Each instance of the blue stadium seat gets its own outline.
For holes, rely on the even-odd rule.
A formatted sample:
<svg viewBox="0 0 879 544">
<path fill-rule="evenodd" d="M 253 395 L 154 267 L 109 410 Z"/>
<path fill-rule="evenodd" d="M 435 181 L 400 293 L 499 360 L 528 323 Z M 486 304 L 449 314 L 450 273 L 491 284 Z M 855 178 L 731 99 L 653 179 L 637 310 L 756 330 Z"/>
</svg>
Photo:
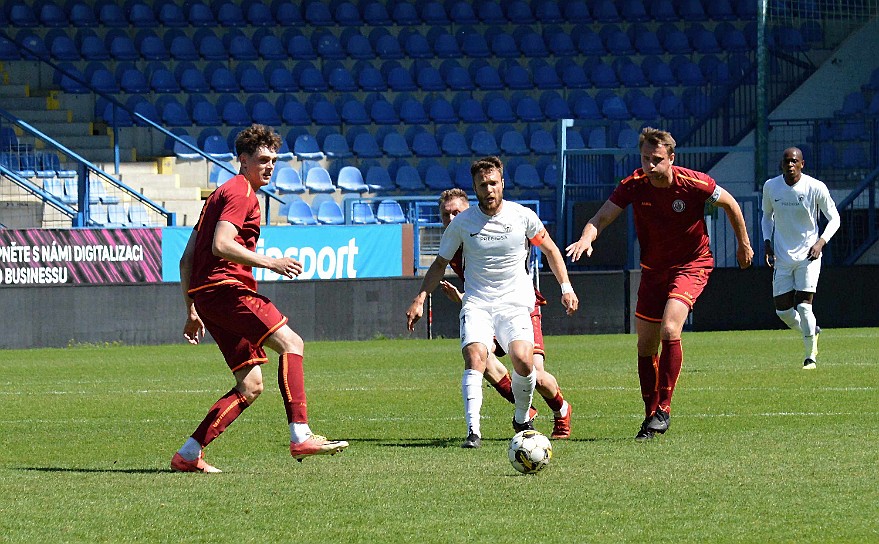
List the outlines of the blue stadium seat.
<svg viewBox="0 0 879 544">
<path fill-rule="evenodd" d="M 514 156 L 521 156 L 528 155 L 530 151 L 526 144 L 524 137 L 521 132 L 514 130 L 510 130 L 503 133 L 500 139 L 499 149 L 507 155 Z"/>
<path fill-rule="evenodd" d="M 345 223 L 343 213 L 338 203 L 333 200 L 325 200 L 320 203 L 317 212 L 317 220 L 319 224 L 330 225 L 341 225 Z"/>
<path fill-rule="evenodd" d="M 426 188 L 417 169 L 410 165 L 406 164 L 399 167 L 394 177 L 395 182 L 399 190 L 408 193 L 415 193 L 424 191 Z"/>
<path fill-rule="evenodd" d="M 435 163 L 428 166 L 423 176 L 424 183 L 429 190 L 436 192 L 441 192 L 455 187 L 448 170 L 443 166 L 437 163 Z"/>
<path fill-rule="evenodd" d="M 721 52 L 721 48 L 714 33 L 708 30 L 705 27 L 695 24 L 688 27 L 686 31 L 689 40 L 696 52 L 703 54 L 715 54 Z"/>
<path fill-rule="evenodd" d="M 516 58 L 520 56 L 520 52 L 516 42 L 512 35 L 502 32 L 498 32 L 491 37 L 490 48 L 493 56 L 501 58 Z"/>
<path fill-rule="evenodd" d="M 415 6 L 409 3 L 396 3 L 393 7 L 391 16 L 393 20 L 397 25 L 404 26 L 421 25 L 421 19 Z"/>
<path fill-rule="evenodd" d="M 657 34 L 646 27 L 642 25 L 633 25 L 629 30 L 635 48 L 640 55 L 661 55 L 665 53 L 665 50 L 660 42 Z"/>
<path fill-rule="evenodd" d="M 384 59 L 403 59 L 403 51 L 398 40 L 395 36 L 388 34 L 382 34 L 376 38 L 373 46 L 377 57 Z"/>
<path fill-rule="evenodd" d="M 203 132 L 203 136 L 200 140 L 199 148 L 213 158 L 222 161 L 230 161 L 234 159 L 234 155 L 230 148 L 226 139 L 218 133 L 214 132 Z"/>
<path fill-rule="evenodd" d="M 626 88 L 641 87 L 647 86 L 648 82 L 641 67 L 633 62 L 627 57 L 620 57 L 614 62 L 614 66 L 618 78 L 621 85 Z"/>
<path fill-rule="evenodd" d="M 221 27 L 238 27 L 245 26 L 247 23 L 242 7 L 240 5 L 228 0 L 218 3 L 214 3 L 216 14 L 216 20 Z"/>
<path fill-rule="evenodd" d="M 674 94 L 665 94 L 661 99 L 658 106 L 660 116 L 669 119 L 681 119 L 686 117 L 689 115 L 684 106 L 680 98 Z"/>
<path fill-rule="evenodd" d="M 323 153 L 320 149 L 318 143 L 315 138 L 307 134 L 301 134 L 296 139 L 293 146 L 293 155 L 300 160 L 320 160 L 325 157 Z"/>
<path fill-rule="evenodd" d="M 313 166 L 306 171 L 304 185 L 310 193 L 334 193 L 336 189 L 327 170 L 320 166 Z"/>
<path fill-rule="evenodd" d="M 459 118 L 455 111 L 454 107 L 443 96 L 436 96 L 431 98 L 430 97 L 430 102 L 426 104 L 428 110 L 428 114 L 431 120 L 436 123 L 457 123 Z"/>
<path fill-rule="evenodd" d="M 711 2 L 707 2 L 705 7 L 706 13 L 711 20 L 718 21 L 722 21 L 735 20 L 737 17 L 732 7 L 731 3 L 727 0 L 712 0 Z"/>
<path fill-rule="evenodd" d="M 263 74 L 253 63 L 247 62 L 241 62 L 236 66 L 235 73 L 235 79 L 243 92 L 248 93 L 266 93 L 270 91 L 269 86 Z"/>
<path fill-rule="evenodd" d="M 259 53 L 251 40 L 247 36 L 240 34 L 235 34 L 228 38 L 228 42 L 226 46 L 229 55 L 233 60 L 240 61 L 247 61 L 259 59 Z"/>
<path fill-rule="evenodd" d="M 362 159 L 365 158 L 379 158 L 383 156 L 381 149 L 372 134 L 367 132 L 356 135 L 352 146 L 352 150 L 356 156 Z"/>
<path fill-rule="evenodd" d="M 304 35 L 291 35 L 286 43 L 287 52 L 292 59 L 297 60 L 313 60 L 317 58 L 317 55 L 310 41 Z"/>
<path fill-rule="evenodd" d="M 443 136 L 442 143 L 442 151 L 447 155 L 457 157 L 470 156 L 471 152 L 464 137 L 464 135 L 456 131 L 452 131 L 447 133 Z"/>
<path fill-rule="evenodd" d="M 379 26 L 383 27 L 390 26 L 392 22 L 384 3 L 379 1 L 371 1 L 366 3 L 362 6 L 363 12 L 363 20 L 370 26 Z"/>
<path fill-rule="evenodd" d="M 449 18 L 452 23 L 463 25 L 473 25 L 479 22 L 477 17 L 473 10 L 472 5 L 468 2 L 462 1 L 458 1 L 453 3 L 449 9 Z"/>
<path fill-rule="evenodd" d="M 602 114 L 607 118 L 613 120 L 621 120 L 623 121 L 631 119 L 631 115 L 625 103 L 621 97 L 609 91 L 609 93 L 600 100 Z"/>
<path fill-rule="evenodd" d="M 533 83 L 533 87 L 541 90 L 562 89 L 564 86 L 555 67 L 552 66 L 542 59 L 533 59 L 529 65 L 532 76 Z"/>
<path fill-rule="evenodd" d="M 120 28 L 128 26 L 129 22 L 123 11 L 122 6 L 108 2 L 101 5 L 98 12 L 98 19 L 103 26 Z"/>
<path fill-rule="evenodd" d="M 442 153 L 437 143 L 436 137 L 432 134 L 428 132 L 420 132 L 414 136 L 411 147 L 413 154 L 417 157 L 441 157 Z"/>
<path fill-rule="evenodd" d="M 640 90 L 634 89 L 627 92 L 625 97 L 627 106 L 630 112 L 635 119 L 643 121 L 650 121 L 658 119 L 658 112 L 655 103 Z"/>
<path fill-rule="evenodd" d="M 354 166 L 345 166 L 340 169 L 337 179 L 337 184 L 343 193 L 362 193 L 369 192 L 369 188 L 364 180 L 360 169 Z"/>
<path fill-rule="evenodd" d="M 565 5 L 563 9 L 564 20 L 571 23 L 575 24 L 592 23 L 592 17 L 586 2 L 583 0 L 569 0 Z"/>
<path fill-rule="evenodd" d="M 473 30 L 459 34 L 459 40 L 460 48 L 464 56 L 471 58 L 487 58 L 491 56 L 491 51 L 485 37 L 481 34 Z"/>
<path fill-rule="evenodd" d="M 487 95 L 484 100 L 484 106 L 486 114 L 491 121 L 498 123 L 508 123 L 515 122 L 517 119 L 508 100 L 502 95 Z"/>
<path fill-rule="evenodd" d="M 559 3 L 554 0 L 538 0 L 534 5 L 534 16 L 535 20 L 543 24 L 553 24 L 565 22 L 566 20 L 560 8 Z"/>
<path fill-rule="evenodd" d="M 188 26 L 189 23 L 182 9 L 177 5 L 171 2 L 163 2 L 158 6 L 158 11 L 153 15 L 158 19 L 158 23 L 167 28 L 183 27 Z"/>
<path fill-rule="evenodd" d="M 432 25 L 448 25 L 449 23 L 448 15 L 445 8 L 442 3 L 434 0 L 429 0 L 424 2 L 420 3 L 420 17 L 425 24 Z"/>
<path fill-rule="evenodd" d="M 848 142 L 842 147 L 841 164 L 842 168 L 855 169 L 864 169 L 871 168 L 871 162 L 863 144 L 859 142 Z"/>
<path fill-rule="evenodd" d="M 353 153 L 350 148 L 345 137 L 337 133 L 327 134 L 324 140 L 321 149 L 328 158 L 337 159 L 349 158 L 353 156 Z"/>
<path fill-rule="evenodd" d="M 587 147 L 581 132 L 575 128 L 571 127 L 567 127 L 565 131 L 565 135 L 566 143 L 567 148 L 576 149 L 584 149 Z"/>
<path fill-rule="evenodd" d="M 429 119 L 425 110 L 422 102 L 409 95 L 401 94 L 395 100 L 395 108 L 401 121 L 410 125 L 421 125 L 429 123 Z"/>
<path fill-rule="evenodd" d="M 158 22 L 151 6 L 143 2 L 138 1 L 128 5 L 128 20 L 133 27 L 144 28 L 157 28 Z"/>
<path fill-rule="evenodd" d="M 160 113 L 162 121 L 166 125 L 174 127 L 182 127 L 191 126 L 192 122 L 184 106 L 179 103 L 176 99 L 169 95 L 161 97 L 156 103 L 157 108 Z"/>
<path fill-rule="evenodd" d="M 399 224 L 408 222 L 400 204 L 395 200 L 387 199 L 379 202 L 376 211 L 376 217 L 381 223 L 394 224 Z"/>
<path fill-rule="evenodd" d="M 517 90 L 533 90 L 534 84 L 531 78 L 531 73 L 517 62 L 514 60 L 502 65 L 501 73 L 506 87 Z"/>
<path fill-rule="evenodd" d="M 188 4 L 187 18 L 191 26 L 198 27 L 212 27 L 216 26 L 216 21 L 210 8 L 206 4 L 196 1 Z"/>
<path fill-rule="evenodd" d="M 557 147 L 553 136 L 545 130 L 541 129 L 533 130 L 530 136 L 528 145 L 531 152 L 540 155 L 546 155 L 555 154 L 557 151 Z M 572 142 L 568 141 L 569 148 Z"/>
<path fill-rule="evenodd" d="M 670 66 L 663 61 L 659 57 L 653 56 L 648 56 L 643 59 L 642 66 L 645 70 L 649 82 L 654 86 L 676 86 L 678 82 L 671 70 Z"/>
<path fill-rule="evenodd" d="M 577 48 L 573 41 L 571 34 L 564 32 L 559 26 L 552 26 L 543 31 L 543 38 L 546 43 L 550 53 L 557 57 L 565 57 L 572 56 L 577 54 Z"/>
<path fill-rule="evenodd" d="M 562 82 L 566 88 L 575 89 L 580 89 L 590 87 L 591 84 L 586 73 L 581 65 L 571 62 L 565 62 L 564 64 L 560 63 L 561 68 L 560 75 Z"/>
<path fill-rule="evenodd" d="M 706 21 L 708 18 L 706 14 L 701 0 L 680 0 L 677 8 L 678 14 L 682 20 L 689 21 Z M 709 4 L 716 0 L 712 0 Z"/>
<path fill-rule="evenodd" d="M 612 55 L 631 55 L 636 52 L 628 35 L 621 30 L 617 25 L 607 25 L 601 29 L 599 35 L 604 43 L 607 51 Z"/>
<path fill-rule="evenodd" d="M 715 29 L 716 38 L 722 50 L 729 52 L 745 52 L 751 49 L 744 34 L 740 29 L 728 23 L 720 23 Z"/>
<path fill-rule="evenodd" d="M 309 204 L 304 201 L 301 198 L 297 197 L 290 200 L 288 204 L 286 217 L 289 224 L 296 225 L 316 225 L 317 221 Z"/>
<path fill-rule="evenodd" d="M 365 202 L 353 202 L 351 209 L 351 224 L 377 224 L 378 221 L 370 205 Z"/>
<path fill-rule="evenodd" d="M 614 23 L 621 22 L 622 19 L 619 14 L 615 5 L 612 0 L 598 0 L 592 4 L 591 9 L 592 15 L 597 22 L 604 23 Z"/>
<path fill-rule="evenodd" d="M 81 57 L 79 50 L 73 40 L 62 31 L 55 29 L 46 34 L 45 40 L 51 56 L 54 60 L 61 61 L 78 61 Z"/>
<path fill-rule="evenodd" d="M 515 167 L 515 171 L 513 173 L 512 180 L 517 187 L 528 189 L 542 189 L 544 185 L 535 167 L 529 163 L 522 163 Z"/>
<path fill-rule="evenodd" d="M 508 21 L 503 11 L 498 3 L 493 0 L 483 0 L 475 5 L 475 12 L 481 22 L 487 24 L 506 24 Z"/>
<path fill-rule="evenodd" d="M 140 60 L 140 56 L 132 40 L 127 35 L 115 34 L 108 32 L 106 38 L 107 48 L 112 58 L 118 61 Z"/>
<path fill-rule="evenodd" d="M 497 69 L 494 66 L 486 64 L 478 68 L 474 75 L 474 82 L 477 88 L 481 90 L 500 90 L 504 88 L 504 84 Z"/>
<path fill-rule="evenodd" d="M 394 125 L 399 124 L 400 120 L 392 104 L 385 99 L 373 101 L 369 108 L 370 116 L 374 124 L 385 125 Z"/>
<path fill-rule="evenodd" d="M 546 119 L 538 102 L 533 98 L 529 96 L 521 96 L 515 102 L 515 115 L 520 121 L 527 122 L 541 122 Z"/>
<path fill-rule="evenodd" d="M 334 24 L 334 19 L 328 3 L 322 2 L 310 2 L 305 5 L 304 18 L 307 23 L 314 26 L 329 26 Z"/>
<path fill-rule="evenodd" d="M 275 25 L 275 20 L 269 7 L 265 4 L 257 2 L 249 3 L 247 7 L 246 18 L 251 26 L 262 27 L 269 27 Z"/>
<path fill-rule="evenodd" d="M 666 52 L 674 54 L 686 54 L 694 52 L 689 38 L 686 34 L 671 23 L 665 23 L 658 28 L 657 33 L 664 47 Z"/>
<path fill-rule="evenodd" d="M 76 28 L 89 28 L 98 26 L 98 21 L 92 7 L 84 2 L 80 1 L 68 4 L 68 13 L 70 25 Z"/>
<path fill-rule="evenodd" d="M 279 63 L 275 64 L 270 63 L 265 67 L 264 75 L 267 80 L 268 85 L 272 92 L 285 93 L 294 92 L 299 89 L 296 81 L 293 77 L 292 72 Z"/>
<path fill-rule="evenodd" d="M 186 35 L 178 35 L 173 37 L 167 47 L 169 55 L 172 58 L 179 61 L 196 61 L 200 59 L 200 55 L 191 38 Z"/>
<path fill-rule="evenodd" d="M 612 67 L 602 62 L 596 62 L 591 68 L 589 76 L 595 87 L 602 88 L 616 88 L 620 84 Z"/>
<path fill-rule="evenodd" d="M 458 117 L 465 123 L 483 123 L 488 122 L 488 118 L 481 103 L 474 98 L 464 95 L 459 95 L 455 98 Z M 500 100 L 506 100 L 501 97 Z"/>
<path fill-rule="evenodd" d="M 456 39 L 444 29 L 436 28 L 431 29 L 432 38 L 429 42 L 433 44 L 434 54 L 437 58 L 460 58 L 462 55 L 460 48 Z"/>
<path fill-rule="evenodd" d="M 705 83 L 704 77 L 699 66 L 687 58 L 683 58 L 674 57 L 671 62 L 672 71 L 680 85 L 687 87 L 703 86 Z"/>
<path fill-rule="evenodd" d="M 396 131 L 391 131 L 386 134 L 382 140 L 382 150 L 387 157 L 400 158 L 411 157 L 412 153 L 404 137 Z"/>
<path fill-rule="evenodd" d="M 276 189 L 279 194 L 301 194 L 305 192 L 306 188 L 302 181 L 298 171 L 290 166 L 285 167 L 276 167 L 275 169 L 273 182 Z"/>
<path fill-rule="evenodd" d="M 497 155 L 501 152 L 494 136 L 486 130 L 483 129 L 474 131 L 470 138 L 470 147 L 474 154 L 482 156 Z"/>
<path fill-rule="evenodd" d="M 117 196 L 109 194 L 105 185 L 100 179 L 96 177 L 89 178 L 89 198 L 91 203 L 99 202 L 102 204 L 115 204 L 119 203 L 119 199 Z"/>
<path fill-rule="evenodd" d="M 296 126 L 311 125 L 311 118 L 307 110 L 304 105 L 294 98 L 291 97 L 280 104 L 280 111 L 281 117 L 285 124 Z"/>
</svg>

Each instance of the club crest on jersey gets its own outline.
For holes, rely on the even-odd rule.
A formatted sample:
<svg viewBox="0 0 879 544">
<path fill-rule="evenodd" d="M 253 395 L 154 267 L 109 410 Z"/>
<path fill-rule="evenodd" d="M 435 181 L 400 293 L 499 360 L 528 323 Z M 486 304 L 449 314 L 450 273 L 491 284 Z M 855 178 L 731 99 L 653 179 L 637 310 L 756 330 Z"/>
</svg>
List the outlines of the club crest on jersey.
<svg viewBox="0 0 879 544">
<path fill-rule="evenodd" d="M 686 207 L 686 205 L 684 201 L 680 199 L 676 199 L 672 204 L 672 208 L 675 212 L 680 213 L 684 211 Z"/>
</svg>

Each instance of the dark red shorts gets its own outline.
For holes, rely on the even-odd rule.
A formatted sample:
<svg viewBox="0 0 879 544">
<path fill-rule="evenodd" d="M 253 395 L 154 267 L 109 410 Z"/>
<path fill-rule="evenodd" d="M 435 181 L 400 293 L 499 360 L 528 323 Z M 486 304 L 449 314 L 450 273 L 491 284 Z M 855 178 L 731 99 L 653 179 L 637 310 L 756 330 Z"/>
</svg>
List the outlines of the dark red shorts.
<svg viewBox="0 0 879 544">
<path fill-rule="evenodd" d="M 651 322 L 661 322 L 666 304 L 669 299 L 676 299 L 686 304 L 692 310 L 697 299 L 707 284 L 708 279 L 713 269 L 713 263 L 709 259 L 692 263 L 687 266 L 670 269 L 658 270 L 643 268 L 638 293 L 638 298 L 636 306 L 636 317 Z"/>
<path fill-rule="evenodd" d="M 544 343 L 542 332 L 542 319 L 540 310 L 540 306 L 538 303 L 530 315 L 534 331 L 534 346 L 533 353 L 541 355 L 545 358 Z M 507 354 L 504 349 L 495 340 L 494 347 L 494 355 L 499 358 Z"/>
<path fill-rule="evenodd" d="M 233 285 L 224 285 L 217 288 L 196 292 L 194 296 L 195 307 L 207 330 L 215 340 L 232 372 L 247 366 L 259 365 L 267 362 L 267 358 L 262 346 L 265 339 L 286 324 L 288 320 L 274 305 L 268 298 L 241 286 Z"/>
</svg>

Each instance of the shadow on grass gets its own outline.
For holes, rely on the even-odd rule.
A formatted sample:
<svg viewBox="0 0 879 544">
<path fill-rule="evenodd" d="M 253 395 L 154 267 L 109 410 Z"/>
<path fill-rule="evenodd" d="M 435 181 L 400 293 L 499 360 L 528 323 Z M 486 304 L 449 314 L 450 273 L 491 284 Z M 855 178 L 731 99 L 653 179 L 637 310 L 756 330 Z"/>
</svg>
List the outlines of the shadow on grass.
<svg viewBox="0 0 879 544">
<path fill-rule="evenodd" d="M 460 448 L 463 438 L 406 439 L 391 440 L 376 438 L 345 438 L 351 443 L 352 447 L 359 443 L 372 443 L 381 447 L 412 448 Z M 572 439 L 564 439 L 563 442 L 574 443 L 587 443 L 611 441 L 615 441 L 615 439 L 605 438 L 574 438 Z M 509 438 L 489 438 L 483 437 L 483 443 L 505 443 L 509 442 Z"/>
<path fill-rule="evenodd" d="M 156 468 L 152 469 L 141 468 L 143 469 L 131 468 L 126 469 L 122 468 L 88 468 L 54 467 L 19 467 L 19 470 L 28 471 L 53 473 L 57 472 L 84 473 L 117 473 L 140 474 L 152 474 L 169 473 L 174 472 L 169 469 L 160 469 Z"/>
</svg>

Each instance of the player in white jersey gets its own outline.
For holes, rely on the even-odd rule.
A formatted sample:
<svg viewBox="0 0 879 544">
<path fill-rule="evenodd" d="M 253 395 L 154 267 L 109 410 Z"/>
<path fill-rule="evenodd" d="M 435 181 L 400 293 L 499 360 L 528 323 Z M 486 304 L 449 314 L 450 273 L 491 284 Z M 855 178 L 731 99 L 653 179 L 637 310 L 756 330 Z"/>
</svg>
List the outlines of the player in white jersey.
<svg viewBox="0 0 879 544">
<path fill-rule="evenodd" d="M 802 333 L 805 351 L 803 369 L 816 369 L 819 331 L 812 306 L 820 273 L 822 249 L 839 228 L 840 218 L 835 205 L 824 183 L 802 172 L 804 165 L 802 151 L 794 146 L 784 151 L 780 166 L 783 174 L 766 181 L 763 190 L 762 208 L 763 212 L 762 227 L 766 263 L 773 268 L 773 295 L 777 316 L 792 329 Z M 829 221 L 823 232 L 819 234 L 819 211 Z"/>
<path fill-rule="evenodd" d="M 533 362 L 534 333 L 530 315 L 535 303 L 534 288 L 525 266 L 530 243 L 540 248 L 561 287 L 561 300 L 569 316 L 577 310 L 579 302 L 569 281 L 563 256 L 534 212 L 526 207 L 503 199 L 503 164 L 498 157 L 486 157 L 471 164 L 474 191 L 479 204 L 458 214 L 444 231 L 437 256 L 422 280 L 419 292 L 407 310 L 407 326 L 410 331 L 423 314 L 423 305 L 427 295 L 438 287 L 448 265 L 460 247 L 467 265 L 464 272 L 466 286 L 460 314 L 461 346 L 466 368 L 478 371 L 477 389 L 481 386 L 481 378 L 495 339 L 510 356 L 513 364 L 512 386 L 515 403 L 513 427 L 516 432 L 533 427 L 529 414 L 537 378 Z"/>
</svg>

